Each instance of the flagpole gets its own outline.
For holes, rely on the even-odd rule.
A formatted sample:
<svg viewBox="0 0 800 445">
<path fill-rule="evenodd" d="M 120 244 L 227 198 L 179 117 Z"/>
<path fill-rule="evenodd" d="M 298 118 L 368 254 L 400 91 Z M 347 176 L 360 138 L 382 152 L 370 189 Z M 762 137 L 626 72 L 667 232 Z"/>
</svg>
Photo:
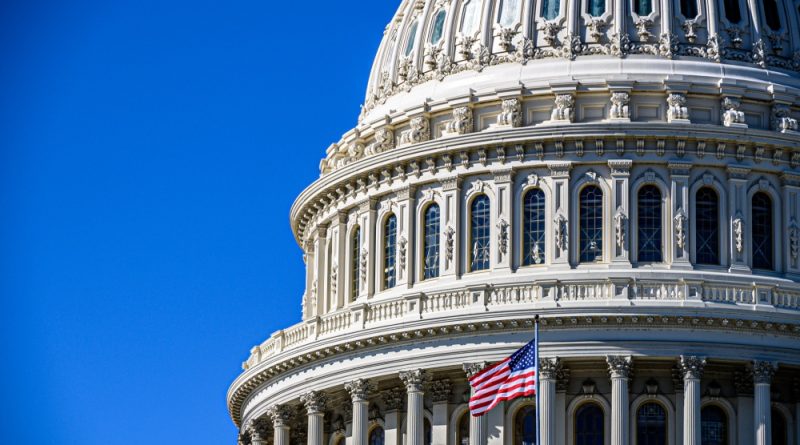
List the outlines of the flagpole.
<svg viewBox="0 0 800 445">
<path fill-rule="evenodd" d="M 540 386 L 539 363 L 539 317 L 538 313 L 535 317 L 535 362 L 536 369 L 535 376 L 536 377 L 535 384 L 536 388 L 535 397 L 535 423 L 536 421 L 535 430 L 536 444 L 541 445 L 540 420 L 540 392 L 539 390 Z"/>
</svg>

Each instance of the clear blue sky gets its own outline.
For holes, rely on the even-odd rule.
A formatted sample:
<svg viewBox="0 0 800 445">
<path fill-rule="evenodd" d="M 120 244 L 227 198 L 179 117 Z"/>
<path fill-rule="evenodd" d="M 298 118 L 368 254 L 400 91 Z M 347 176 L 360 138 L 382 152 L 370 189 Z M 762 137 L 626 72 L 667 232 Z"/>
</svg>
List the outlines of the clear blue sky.
<svg viewBox="0 0 800 445">
<path fill-rule="evenodd" d="M 277 1 L 129 0 L 45 1 L 4 1 L 0 6 L 0 292 L 1 387 L 0 443 L 77 445 L 154 444 L 235 444 L 236 431 L 227 414 L 224 395 L 251 346 L 299 320 L 304 270 L 300 251 L 289 229 L 288 210 L 295 196 L 318 175 L 318 163 L 326 147 L 355 125 L 374 53 L 399 0 Z"/>
</svg>

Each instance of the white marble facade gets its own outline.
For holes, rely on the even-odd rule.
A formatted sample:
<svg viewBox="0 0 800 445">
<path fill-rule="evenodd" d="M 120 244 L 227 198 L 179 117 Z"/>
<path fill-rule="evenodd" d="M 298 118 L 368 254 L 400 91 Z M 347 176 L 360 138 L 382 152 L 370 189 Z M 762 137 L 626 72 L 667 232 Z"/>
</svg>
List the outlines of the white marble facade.
<svg viewBox="0 0 800 445">
<path fill-rule="evenodd" d="M 543 445 L 635 445 L 800 444 L 800 135 L 797 122 L 800 117 L 800 3 L 787 0 L 607 0 L 405 0 L 388 26 L 370 75 L 366 101 L 357 125 L 329 148 L 320 164 L 321 177 L 300 194 L 291 211 L 292 227 L 306 263 L 301 321 L 254 347 L 228 394 L 228 406 L 243 443 L 258 445 L 527 445 L 538 434 Z M 513 352 L 532 337 L 534 316 L 541 316 L 541 407 L 526 398 L 503 404 L 482 418 L 469 418 L 467 375 Z M 538 408 L 542 421 L 539 433 L 527 425 Z"/>
</svg>

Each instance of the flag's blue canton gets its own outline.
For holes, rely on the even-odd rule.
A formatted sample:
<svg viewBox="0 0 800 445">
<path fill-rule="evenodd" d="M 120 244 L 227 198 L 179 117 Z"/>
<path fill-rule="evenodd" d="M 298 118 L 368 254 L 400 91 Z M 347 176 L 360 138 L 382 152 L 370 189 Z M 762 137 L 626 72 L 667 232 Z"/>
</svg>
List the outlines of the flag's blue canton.
<svg viewBox="0 0 800 445">
<path fill-rule="evenodd" d="M 535 367 L 535 362 L 536 354 L 534 342 L 531 342 L 513 354 L 510 360 L 509 364 L 512 373 Z"/>
</svg>

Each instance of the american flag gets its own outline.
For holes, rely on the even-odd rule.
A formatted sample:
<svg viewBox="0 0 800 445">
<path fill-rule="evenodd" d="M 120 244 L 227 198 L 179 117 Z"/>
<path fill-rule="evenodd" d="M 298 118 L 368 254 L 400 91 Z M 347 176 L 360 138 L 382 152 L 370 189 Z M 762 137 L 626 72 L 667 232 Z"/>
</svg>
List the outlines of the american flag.
<svg viewBox="0 0 800 445">
<path fill-rule="evenodd" d="M 473 389 L 473 394 L 470 399 L 469 404 L 470 411 L 472 416 L 481 416 L 501 402 L 519 397 L 535 395 L 537 388 L 538 363 L 537 354 L 537 335 L 533 340 L 507 358 L 481 371 L 470 378 L 469 382 Z"/>
</svg>

